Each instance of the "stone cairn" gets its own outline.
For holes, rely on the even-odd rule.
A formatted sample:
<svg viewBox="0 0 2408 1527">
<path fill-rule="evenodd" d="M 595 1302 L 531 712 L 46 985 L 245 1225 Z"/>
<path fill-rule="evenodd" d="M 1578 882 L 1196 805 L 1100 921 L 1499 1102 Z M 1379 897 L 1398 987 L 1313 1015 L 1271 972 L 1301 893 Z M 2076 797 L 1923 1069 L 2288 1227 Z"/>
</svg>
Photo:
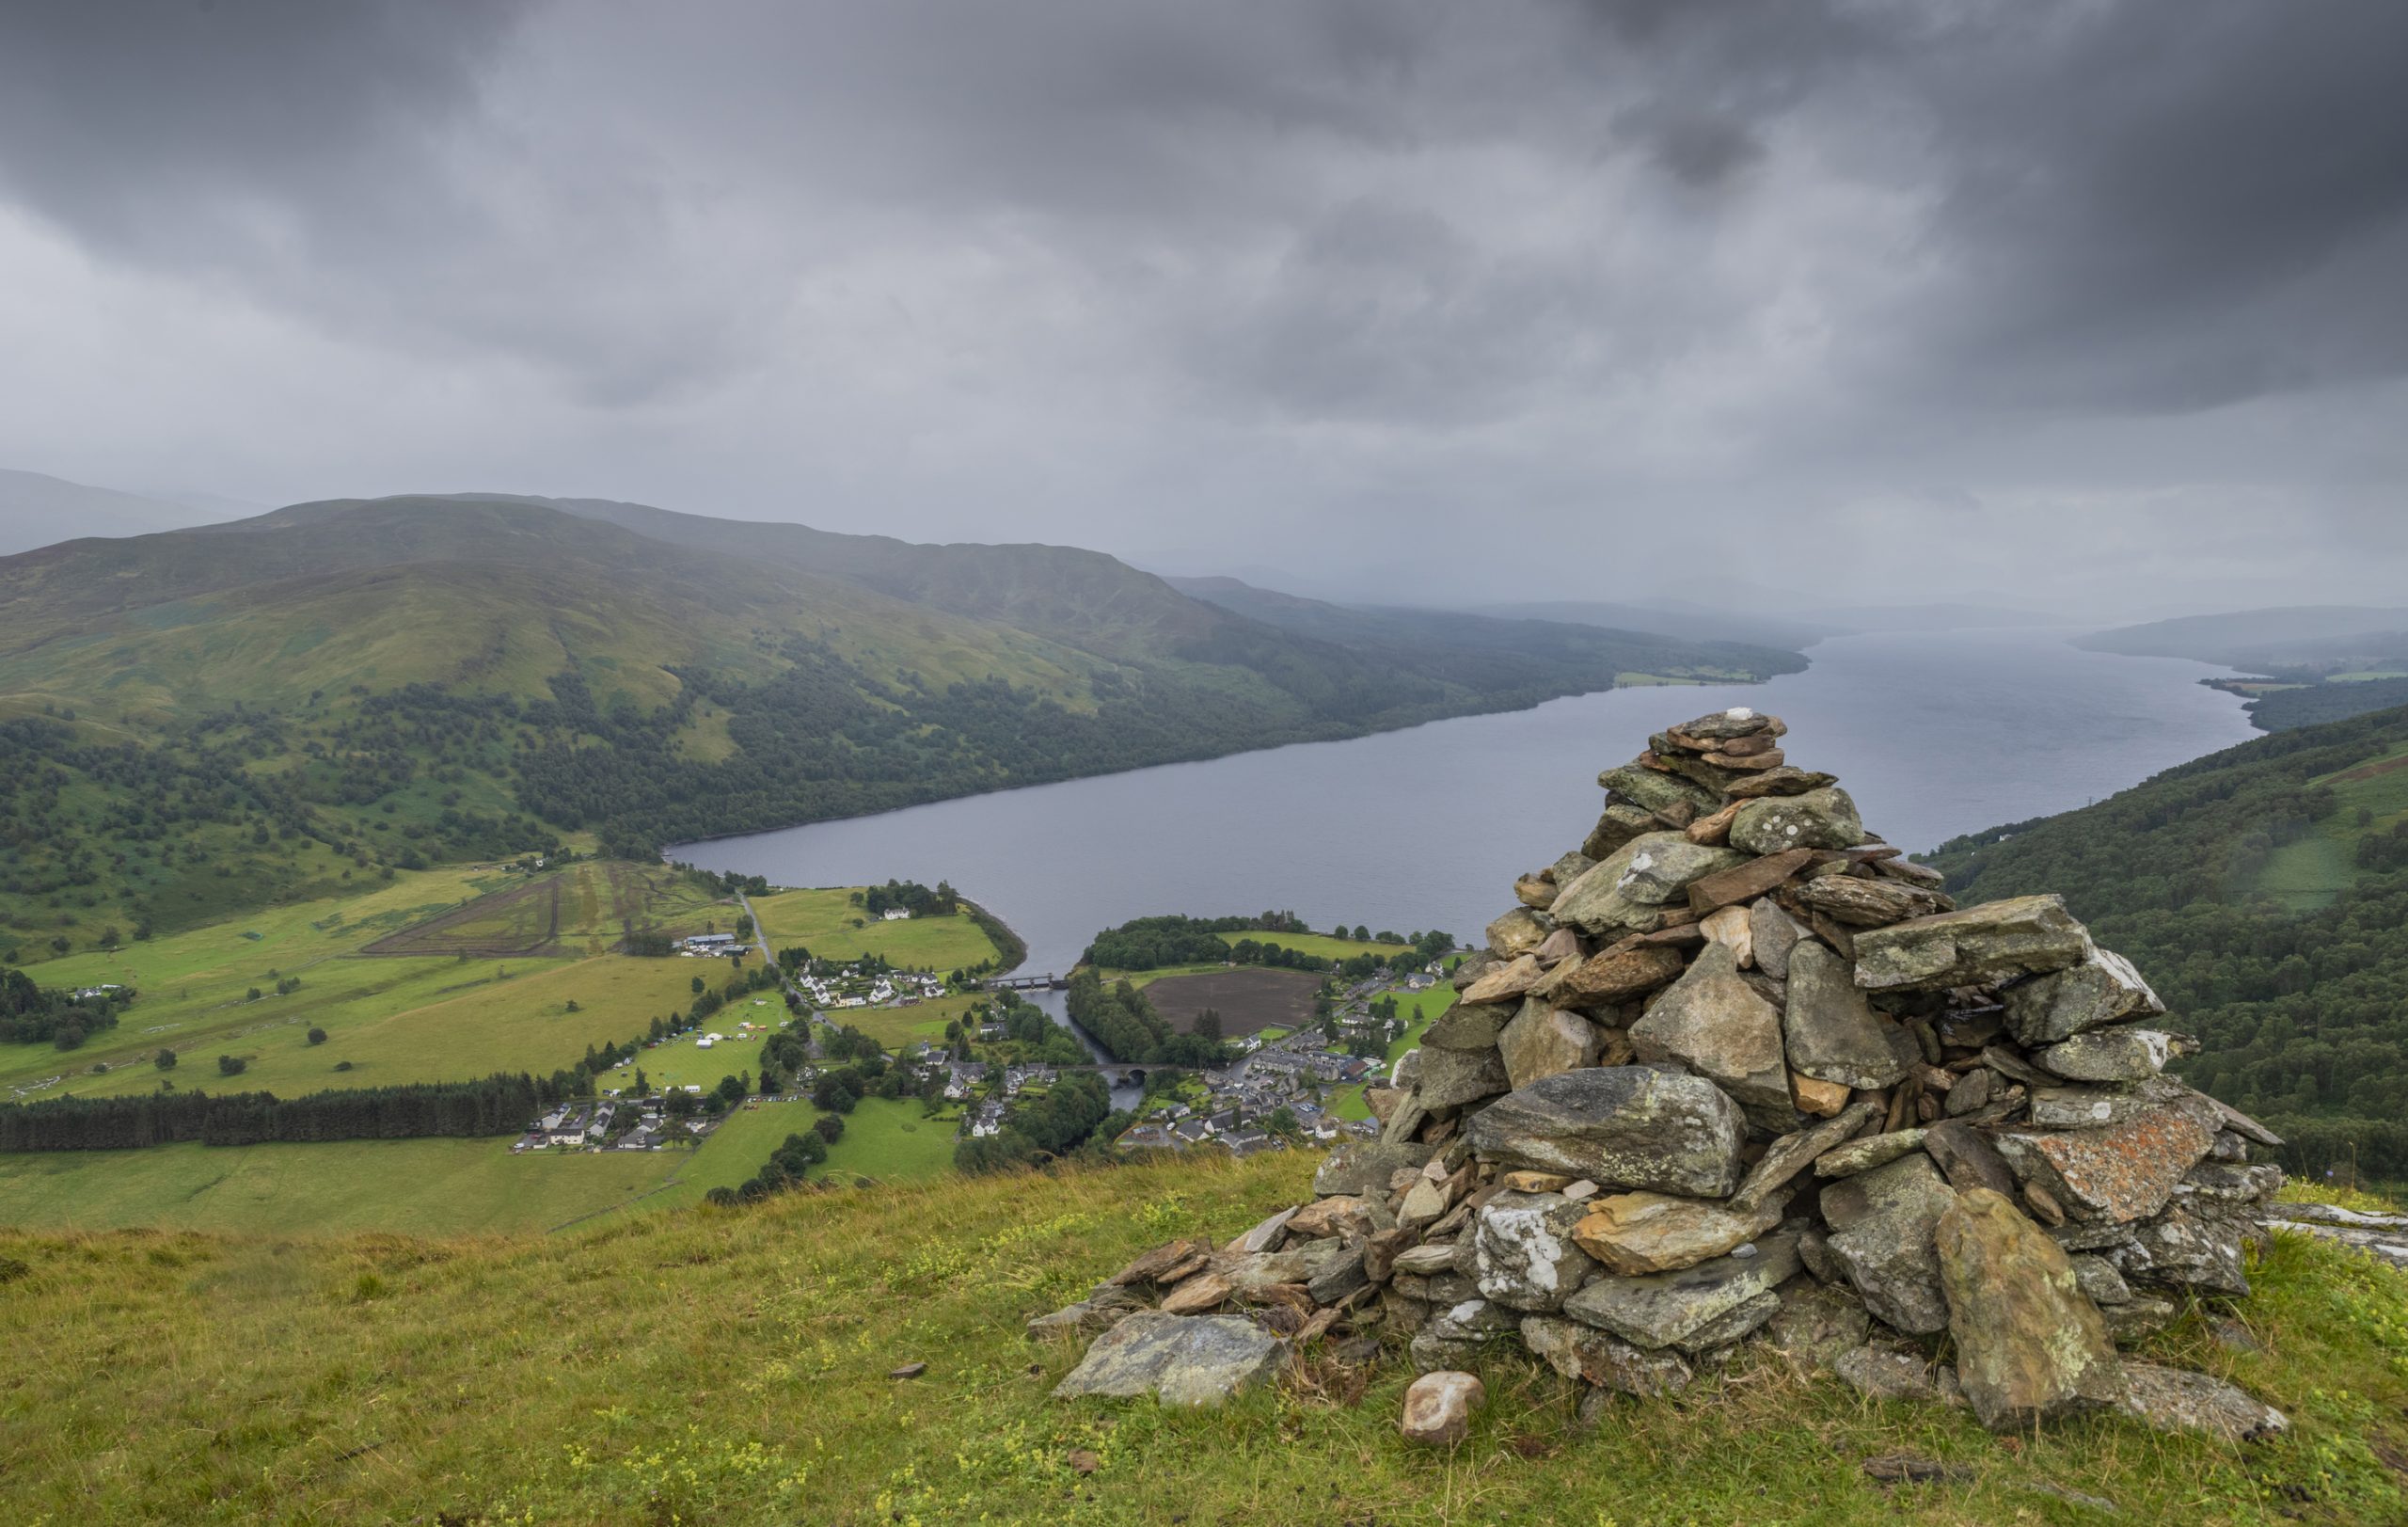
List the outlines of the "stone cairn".
<svg viewBox="0 0 2408 1527">
<path fill-rule="evenodd" d="M 1222 1247 L 1180 1241 L 1148 1253 L 1080 1303 L 1032 1323 L 1032 1330 L 1101 1334 L 1057 1392 L 1209 1401 L 1276 1373 L 1295 1345 L 1329 1335 L 1402 1343 L 1421 1378 L 1405 1404 L 1409 1437 L 1458 1440 L 1481 1387 L 1465 1370 L 1511 1342 L 1586 1387 L 1585 1416 L 1612 1395 L 1676 1392 L 1752 1342 L 1875 1396 L 1969 1405 L 1986 1425 L 2013 1428 L 2094 1406 L 2243 1439 L 2281 1428 L 2284 1418 L 2221 1381 L 2118 1356 L 2177 1314 L 2176 1296 L 2246 1295 L 2244 1253 L 2283 1175 L 2248 1153 L 2282 1142 L 2260 1124 L 2161 1074 L 2189 1042 L 2147 1025 L 2165 1007 L 2129 961 L 2098 946 L 2054 895 L 1956 907 L 1935 873 L 1868 834 L 1834 777 L 1788 765 L 1779 719 L 1736 708 L 1660 733 L 1633 763 L 1604 772 L 1605 814 L 1579 848 L 1514 884 L 1517 900 L 1453 978 L 1460 996 L 1368 1100 L 1383 1134 L 1333 1151 L 1315 1175 L 1316 1201 L 1279 1212 Z"/>
</svg>

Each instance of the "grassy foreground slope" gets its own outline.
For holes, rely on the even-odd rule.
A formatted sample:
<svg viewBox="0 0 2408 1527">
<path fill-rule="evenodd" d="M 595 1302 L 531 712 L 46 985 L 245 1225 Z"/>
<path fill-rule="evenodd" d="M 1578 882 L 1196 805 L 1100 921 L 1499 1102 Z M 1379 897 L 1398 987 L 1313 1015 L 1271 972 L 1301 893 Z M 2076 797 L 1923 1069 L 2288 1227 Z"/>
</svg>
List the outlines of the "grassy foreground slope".
<svg viewBox="0 0 2408 1527">
<path fill-rule="evenodd" d="M 1316 1351 L 1288 1388 L 1203 1414 L 1047 1399 L 1076 1349 L 1025 1341 L 1020 1319 L 1074 1296 L 1137 1250 L 1183 1232 L 1225 1236 L 1305 1191 L 1309 1157 L 1274 1156 L 790 1197 L 751 1210 L 632 1217 L 539 1239 L 419 1240 L 382 1234 L 281 1243 L 186 1233 L 0 1234 L 0 1340 L 14 1356 L 0 1399 L 0 1513 L 11 1521 L 351 1521 L 1327 1523 L 2084 1523 L 2110 1519 L 2052 1490 L 2110 1500 L 2127 1522 L 2392 1522 L 2406 1509 L 2392 1459 L 2408 1446 L 2408 1303 L 2400 1276 L 2306 1242 L 2278 1241 L 2246 1312 L 2265 1350 L 2232 1355 L 2188 1319 L 2160 1341 L 2162 1353 L 2234 1377 L 2292 1415 L 2292 1436 L 2245 1452 L 2097 1419 L 2021 1438 L 1991 1438 L 1959 1412 L 1863 1403 L 1833 1382 L 1807 1383 L 1753 1358 L 1674 1401 L 1616 1403 L 1593 1434 L 1577 1431 L 1566 1386 L 1525 1363 L 1491 1363 L 1492 1405 L 1456 1454 L 1411 1452 L 1393 1431 L 1405 1370 L 1390 1362 L 1365 1376 Z M 1964 1468 L 1962 1482 L 1886 1492 L 1861 1473 L 1863 1457 L 1901 1450 Z M 887 1376 L 911 1360 L 929 1365 L 916 1381 Z"/>
</svg>

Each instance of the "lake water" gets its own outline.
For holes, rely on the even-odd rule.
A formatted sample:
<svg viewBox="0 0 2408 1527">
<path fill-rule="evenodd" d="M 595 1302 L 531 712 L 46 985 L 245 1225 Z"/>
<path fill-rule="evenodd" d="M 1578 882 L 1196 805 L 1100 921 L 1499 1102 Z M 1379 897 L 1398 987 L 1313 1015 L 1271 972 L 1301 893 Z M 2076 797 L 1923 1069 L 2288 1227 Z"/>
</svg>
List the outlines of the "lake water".
<svg viewBox="0 0 2408 1527">
<path fill-rule="evenodd" d="M 1865 635 L 1830 640 L 1812 648 L 1810 670 L 1752 687 L 1625 689 L 1339 742 L 1306 744 L 961 799 L 875 816 L 688 846 L 673 856 L 799 887 L 944 879 L 1010 924 L 1029 944 L 1028 973 L 1067 972 L 1097 931 L 1149 913 L 1219 915 L 1292 909 L 1319 931 L 1342 923 L 1407 933 L 1437 927 L 1467 943 L 1513 902 L 1511 881 L 1579 845 L 1603 806 L 1595 774 L 1641 752 L 1649 733 L 1711 709 L 1748 704 L 1783 718 L 1790 763 L 1837 773 L 1874 833 L 1916 851 L 1960 834 L 2083 805 L 2176 764 L 2255 736 L 2234 697 L 2195 682 L 2227 671 L 2194 662 L 2079 651 L 2055 633 L 2018 630 Z"/>
</svg>

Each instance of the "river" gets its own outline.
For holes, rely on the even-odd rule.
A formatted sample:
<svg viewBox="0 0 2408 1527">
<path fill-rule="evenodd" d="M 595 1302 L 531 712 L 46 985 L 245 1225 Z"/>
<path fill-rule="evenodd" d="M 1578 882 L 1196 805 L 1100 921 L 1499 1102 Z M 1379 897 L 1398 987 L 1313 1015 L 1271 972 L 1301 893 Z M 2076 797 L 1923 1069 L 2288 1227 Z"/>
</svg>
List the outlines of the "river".
<svg viewBox="0 0 2408 1527">
<path fill-rule="evenodd" d="M 1580 844 L 1603 804 L 1594 775 L 1641 751 L 1649 733 L 1712 708 L 1747 704 L 1783 717 L 1790 762 L 1839 774 L 1874 833 L 1918 851 L 1962 833 L 2080 806 L 2185 760 L 2256 736 L 2234 697 L 2195 682 L 2227 671 L 2194 662 L 2081 651 L 2050 631 L 1992 630 L 1837 637 L 1814 646 L 1809 670 L 1753 686 L 1624 689 L 1337 742 L 1305 744 L 954 800 L 904 810 L 682 847 L 673 856 L 798 886 L 946 880 L 1010 924 L 1029 944 L 1028 973 L 1067 972 L 1096 931 L 1141 915 L 1294 911 L 1319 931 L 1342 923 L 1407 933 L 1438 927 L 1469 943 L 1488 920 L 1512 905 L 1511 881 Z"/>
</svg>

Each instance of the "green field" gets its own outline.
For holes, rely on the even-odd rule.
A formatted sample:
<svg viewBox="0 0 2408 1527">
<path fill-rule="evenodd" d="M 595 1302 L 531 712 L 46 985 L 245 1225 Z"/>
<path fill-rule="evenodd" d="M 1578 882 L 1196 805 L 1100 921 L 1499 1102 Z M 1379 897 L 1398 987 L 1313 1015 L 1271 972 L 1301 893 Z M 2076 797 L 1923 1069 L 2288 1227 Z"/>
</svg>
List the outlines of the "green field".
<svg viewBox="0 0 2408 1527">
<path fill-rule="evenodd" d="M 863 1176 L 881 1182 L 917 1182 L 950 1172 L 959 1117 L 958 1105 L 929 1119 L 918 1099 L 864 1098 L 846 1119 L 846 1132 L 831 1149 L 828 1161 L 810 1174 L 845 1183 Z M 720 1124 L 691 1157 L 677 1157 L 684 1164 L 665 1189 L 629 1207 L 636 1212 L 699 1205 L 712 1187 L 737 1187 L 752 1176 L 789 1135 L 806 1132 L 822 1112 L 805 1102 L 795 1102 L 739 1108 Z"/>
<path fill-rule="evenodd" d="M 2295 911 L 2312 911 L 2330 904 L 2338 892 L 2355 883 L 2360 873 L 2354 859 L 2357 841 L 2364 833 L 2386 831 L 2408 817 L 2408 747 L 2400 747 L 2310 782 L 2333 790 L 2338 808 L 2316 822 L 2305 835 L 2275 850 L 2258 877 L 2257 888 Z M 2369 814 L 2369 824 L 2362 827 L 2357 820 L 2362 810 Z"/>
<path fill-rule="evenodd" d="M 2408 1278 L 2336 1249 L 2278 1233 L 2242 1307 L 2253 1349 L 2220 1346 L 2204 1310 L 2189 1312 L 2141 1354 L 2228 1376 L 2289 1414 L 2290 1434 L 2245 1449 L 2094 1417 L 1994 1437 L 1960 1409 L 1866 1402 L 1835 1379 L 1805 1380 L 1756 1346 L 1672 1401 L 1615 1400 L 1592 1429 L 1575 1423 L 1576 1388 L 1522 1356 L 1482 1359 L 1489 1403 L 1458 1450 L 1414 1449 L 1396 1435 L 1409 1365 L 1394 1354 L 1358 1375 L 1327 1345 L 1307 1353 L 1297 1382 L 1206 1411 L 1047 1398 L 1079 1347 L 1025 1339 L 1023 1319 L 1078 1297 L 1139 1250 L 1185 1234 L 1219 1242 L 1307 1193 L 1313 1154 L 1278 1152 L 1238 1162 L 1198 1153 L 1137 1168 L 939 1181 L 866 1192 L 784 1195 L 751 1209 L 611 1217 L 558 1235 L 433 1241 L 368 1234 L 263 1243 L 251 1235 L 0 1233 L 0 1257 L 22 1269 L 0 1300 L 0 1341 L 18 1356 L 0 1419 L 0 1514 L 21 1522 L 470 1521 L 1153 1524 L 1687 1524 L 2083 1527 L 2108 1521 L 2230 1527 L 2397 1522 L 2408 1516 L 2397 1458 L 2408 1454 Z M 1957 1469 L 1947 1482 L 1888 1488 L 1865 1477 L 1863 1459 L 1898 1452 Z"/>
<path fill-rule="evenodd" d="M 965 993 L 932 998 L 908 1007 L 837 1009 L 826 1015 L 840 1026 L 858 1028 L 890 1051 L 898 1051 L 920 1040 L 942 1043 L 946 1024 L 989 1000 L 982 993 Z"/>
<path fill-rule="evenodd" d="M 277 1236 L 356 1231 L 421 1234 L 542 1232 L 630 1201 L 657 1186 L 693 1157 L 684 1151 L 572 1153 L 531 1152 L 514 1155 L 506 1139 L 431 1138 L 223 1147 L 181 1143 L 135 1152 L 0 1153 L 0 1220 L 22 1227 L 79 1228 L 145 1226 Z"/>
<path fill-rule="evenodd" d="M 577 1061 L 590 1044 L 626 1041 L 689 1002 L 697 962 L 610 956 L 463 962 L 458 956 L 359 957 L 361 948 L 469 908 L 525 899 L 528 878 L 503 869 L 466 868 L 406 873 L 357 894 L 271 909 L 252 916 L 24 966 L 39 985 L 70 988 L 117 981 L 140 993 L 119 1024 L 70 1053 L 45 1045 L 0 1045 L 0 1087 L 20 1088 L 61 1077 L 41 1094 L 147 1091 L 160 1080 L 150 1058 L 163 1046 L 178 1052 L 177 1086 L 302 1091 L 332 1087 L 471 1078 L 502 1069 L 545 1074 Z M 577 944 L 613 942 L 585 936 L 605 927 L 599 907 L 626 907 L 637 891 L 669 911 L 702 906 L 691 882 L 664 868 L 581 864 L 555 876 L 578 916 Z M 235 1055 L 249 1062 L 239 1081 L 217 1075 L 217 1056 Z M 310 1046 L 304 1036 L 313 1026 L 328 1033 L 326 1043 Z M 278 978 L 298 978 L 299 989 L 278 994 Z"/>
<path fill-rule="evenodd" d="M 850 961 L 877 954 L 898 967 L 947 972 L 998 959 L 993 944 L 973 919 L 961 913 L 886 922 L 850 902 L 851 888 L 790 890 L 751 899 L 754 913 L 772 951 L 800 946 L 821 960 Z"/>
</svg>

